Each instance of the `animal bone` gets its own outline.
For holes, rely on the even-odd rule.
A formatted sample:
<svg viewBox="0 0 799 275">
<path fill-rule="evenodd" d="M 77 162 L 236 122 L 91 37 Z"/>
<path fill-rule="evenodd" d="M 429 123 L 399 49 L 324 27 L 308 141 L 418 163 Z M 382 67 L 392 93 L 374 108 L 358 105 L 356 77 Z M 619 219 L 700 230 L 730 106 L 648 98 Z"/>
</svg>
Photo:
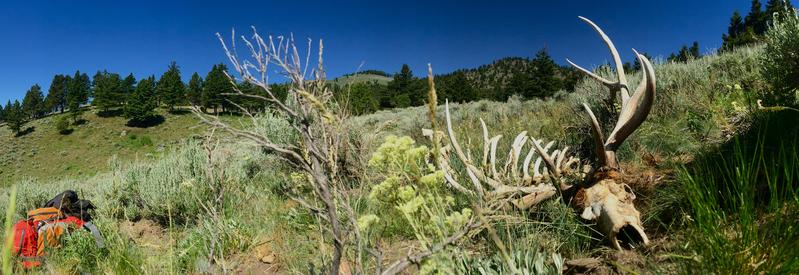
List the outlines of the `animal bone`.
<svg viewBox="0 0 799 275">
<path fill-rule="evenodd" d="M 482 161 L 478 164 L 462 149 L 454 131 L 448 101 L 445 105 L 446 135 L 450 145 L 440 147 L 439 166 L 444 170 L 446 179 L 449 185 L 460 192 L 486 199 L 501 201 L 509 200 L 518 208 L 525 209 L 560 194 L 564 201 L 569 201 L 586 221 L 595 221 L 599 232 L 603 234 L 613 247 L 620 250 L 634 247 L 639 244 L 647 245 L 649 241 L 641 225 L 640 214 L 633 205 L 635 195 L 627 185 L 620 182 L 619 166 L 616 156 L 616 150 L 643 122 L 650 112 L 655 96 L 655 76 L 653 66 L 646 57 L 634 51 L 642 67 L 643 79 L 631 97 L 628 93 L 627 81 L 617 50 L 607 35 L 593 22 L 583 17 L 578 17 L 594 28 L 608 46 L 616 66 L 618 81 L 612 81 L 605 79 L 568 61 L 579 70 L 604 84 L 611 89 L 611 98 L 617 91 L 621 94 L 622 108 L 618 121 L 606 141 L 599 123 L 588 105 L 583 104 L 591 123 L 595 152 L 600 164 L 594 169 L 578 169 L 581 160 L 568 155 L 569 146 L 551 151 L 554 141 L 542 145 L 543 141 L 527 135 L 525 130 L 514 138 L 504 165 L 498 169 L 496 151 L 501 135 L 489 137 L 487 124 L 481 119 L 483 146 Z M 449 156 L 452 152 L 463 165 L 473 188 L 468 188 L 460 184 L 461 177 L 451 165 Z M 427 129 L 423 133 L 435 142 L 441 140 L 434 137 L 439 134 Z M 569 185 L 570 180 L 581 184 Z M 546 166 L 542 171 L 541 162 Z M 585 177 L 591 172 L 591 177 Z M 530 171 L 532 162 L 532 176 Z"/>
</svg>

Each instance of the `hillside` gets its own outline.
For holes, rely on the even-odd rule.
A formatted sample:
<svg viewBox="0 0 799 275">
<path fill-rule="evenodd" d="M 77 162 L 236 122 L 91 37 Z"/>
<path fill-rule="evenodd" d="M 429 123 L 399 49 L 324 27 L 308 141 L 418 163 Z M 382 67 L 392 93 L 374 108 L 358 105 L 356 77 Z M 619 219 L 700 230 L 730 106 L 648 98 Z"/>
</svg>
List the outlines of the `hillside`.
<svg viewBox="0 0 799 275">
<path fill-rule="evenodd" d="M 15 139 L 4 129 L 6 146 L 16 148 L 4 154 L 7 163 L 21 163 L 8 170 L 16 180 L 26 175 L 39 178 L 20 180 L 16 216 L 48 199 L 57 190 L 74 189 L 100 206 L 95 221 L 109 241 L 107 250 L 69 243 L 48 264 L 67 273 L 78 270 L 99 273 L 162 273 L 219 272 L 252 273 L 267 270 L 283 274 L 305 273 L 310 265 L 321 266 L 332 248 L 326 243 L 324 225 L 290 195 L 307 193 L 308 179 L 278 156 L 236 139 L 223 139 L 214 147 L 189 137 L 202 133 L 192 115 L 167 115 L 163 124 L 143 129 L 125 127 L 122 118 L 101 118 L 87 113 L 88 122 L 67 136 L 59 136 L 52 127 L 53 117 L 33 122 L 34 131 Z M 710 171 L 733 156 L 744 162 L 743 153 L 729 153 L 751 143 L 762 128 L 778 129 L 771 138 L 787 140 L 783 164 L 761 168 L 764 173 L 750 172 L 754 183 L 762 174 L 785 173 L 788 179 L 799 177 L 796 140 L 783 137 L 797 134 L 783 124 L 763 123 L 770 118 L 751 100 L 766 89 L 757 65 L 764 48 L 752 47 L 681 63 L 655 64 L 659 84 L 653 108 L 647 119 L 618 151 L 624 172 L 619 175 L 637 197 L 635 203 L 651 241 L 650 246 L 626 251 L 610 250 L 595 234 L 594 228 L 558 199 L 527 210 L 498 209 L 493 217 L 508 221 L 491 228 L 501 229 L 493 242 L 508 245 L 521 265 L 538 265 L 554 273 L 566 260 L 592 261 L 591 273 L 685 273 L 694 270 L 727 270 L 743 265 L 750 271 L 765 271 L 749 264 L 749 258 L 764 259 L 764 268 L 772 273 L 793 273 L 797 265 L 779 265 L 797 259 L 791 243 L 772 242 L 772 234 L 795 240 L 797 235 L 779 214 L 798 216 L 799 208 L 789 202 L 764 208 L 768 215 L 755 216 L 754 205 L 747 205 L 748 212 L 732 207 L 740 221 L 701 197 L 727 190 L 721 181 L 727 174 Z M 420 250 L 415 229 L 407 220 L 426 225 L 431 219 L 414 219 L 397 213 L 408 206 L 382 209 L 372 203 L 372 191 L 394 178 L 370 163 L 386 156 L 379 152 L 393 152 L 402 158 L 417 155 L 431 145 L 420 130 L 431 126 L 425 106 L 380 111 L 343 121 L 352 150 L 338 164 L 353 176 L 352 201 L 342 201 L 342 206 L 351 204 L 360 229 L 362 217 L 377 218 L 379 222 L 363 226 L 387 252 L 384 259 L 388 263 Z M 523 131 L 534 137 L 557 141 L 557 146 L 569 145 L 576 156 L 591 164 L 591 136 L 588 121 L 581 109 L 582 102 L 593 106 L 607 124 L 606 89 L 592 79 L 582 79 L 573 92 L 545 99 L 450 103 L 453 125 L 467 152 L 482 152 L 480 117 L 493 134 L 502 134 L 497 151 L 508 152 L 512 137 Z M 445 261 L 453 274 L 477 273 L 485 267 L 504 268 L 500 254 L 486 236 L 476 235 L 458 243 L 421 266 Z M 269 113 L 257 117 L 255 127 L 242 126 L 275 141 L 289 141 L 297 137 L 283 117 Z M 462 197 L 449 196 L 435 208 L 423 199 L 417 206 L 432 212 L 468 206 Z M 5 211 L 10 192 L 4 187 L 0 197 L 0 211 Z M 446 217 L 448 225 L 471 212 L 465 210 Z M 799 121 L 797 114 L 781 112 L 789 126 Z M 745 231 L 756 236 L 751 239 L 742 239 L 726 229 Z M 631 86 L 637 86 L 641 72 L 628 72 Z M 407 136 L 403 144 L 391 144 L 388 135 Z M 775 225 L 775 232 L 750 225 L 756 222 Z M 438 126 L 443 125 L 444 106 L 437 106 Z M 795 199 L 797 192 L 790 191 L 772 195 Z M 121 165 L 106 165 L 112 155 L 117 155 Z M 217 209 L 206 205 L 225 194 Z M 437 190 L 451 195 L 442 180 Z M 91 243 L 88 236 L 83 235 L 77 244 Z M 421 167 L 406 169 L 400 161 L 401 174 Z M 763 159 L 753 159 L 756 164 L 773 163 Z M 392 189 L 402 196 L 416 193 Z M 694 185 L 694 179 L 708 181 Z M 758 201 L 752 189 L 751 201 Z M 18 175 L 27 169 L 36 172 Z"/>
<path fill-rule="evenodd" d="M 355 73 L 355 74 L 339 77 L 331 81 L 333 83 L 337 85 L 342 86 L 350 85 L 355 83 L 368 82 L 375 82 L 384 85 L 393 79 L 383 75 L 379 75 L 367 73 Z"/>
<path fill-rule="evenodd" d="M 206 128 L 198 124 L 196 118 L 190 113 L 176 115 L 160 110 L 160 114 L 165 118 L 163 123 L 147 128 L 129 127 L 125 125 L 127 120 L 121 117 L 98 117 L 93 110 L 84 113 L 85 123 L 75 126 L 73 132 L 67 135 L 59 134 L 55 127 L 55 123 L 62 115 L 58 114 L 30 122 L 25 126 L 31 128 L 30 132 L 20 137 L 15 137 L 6 126 L 0 128 L 0 151 L 0 186 L 30 177 L 45 181 L 63 178 L 82 178 L 109 170 L 109 160 L 115 158 L 121 162 L 142 161 L 155 158 L 168 148 L 182 140 L 198 135 L 202 135 Z"/>
</svg>

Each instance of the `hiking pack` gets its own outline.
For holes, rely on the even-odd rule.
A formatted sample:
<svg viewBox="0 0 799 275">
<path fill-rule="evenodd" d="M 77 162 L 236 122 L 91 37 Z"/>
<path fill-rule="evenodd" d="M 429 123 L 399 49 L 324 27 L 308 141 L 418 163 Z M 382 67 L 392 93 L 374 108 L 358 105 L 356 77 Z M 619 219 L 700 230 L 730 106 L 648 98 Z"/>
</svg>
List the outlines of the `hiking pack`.
<svg viewBox="0 0 799 275">
<path fill-rule="evenodd" d="M 96 245 L 100 248 L 104 247 L 104 240 L 98 229 L 91 223 L 92 219 L 89 210 L 96 209 L 90 201 L 79 199 L 75 191 L 67 190 L 57 195 L 42 207 L 27 212 L 27 218 L 19 221 L 13 227 L 14 236 L 12 252 L 21 262 L 23 268 L 28 269 L 40 266 L 42 258 L 47 254 L 47 249 L 59 247 L 61 236 L 79 229 L 85 229 L 91 232 L 95 239 Z"/>
</svg>

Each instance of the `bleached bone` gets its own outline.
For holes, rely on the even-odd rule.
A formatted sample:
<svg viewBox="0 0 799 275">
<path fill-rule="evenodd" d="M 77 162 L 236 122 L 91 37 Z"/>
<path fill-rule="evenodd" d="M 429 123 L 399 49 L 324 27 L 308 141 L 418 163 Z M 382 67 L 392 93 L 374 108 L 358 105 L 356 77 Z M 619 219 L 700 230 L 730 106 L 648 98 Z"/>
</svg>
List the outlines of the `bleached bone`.
<svg viewBox="0 0 799 275">
<path fill-rule="evenodd" d="M 596 221 L 599 231 L 604 234 L 612 246 L 617 249 L 633 248 L 636 243 L 648 244 L 649 240 L 644 231 L 640 219 L 640 215 L 633 203 L 635 196 L 626 184 L 617 182 L 621 180 L 619 172 L 620 168 L 616 155 L 619 146 L 644 122 L 651 110 L 655 97 L 656 81 L 653 66 L 647 58 L 633 49 L 635 55 L 641 65 L 642 79 L 632 96 L 628 95 L 627 83 L 619 55 L 609 37 L 595 23 L 583 17 L 579 18 L 593 27 L 606 43 L 613 57 L 619 81 L 612 82 L 598 76 L 568 61 L 575 67 L 589 76 L 598 80 L 610 88 L 612 100 L 616 91 L 621 92 L 622 102 L 622 109 L 617 122 L 605 141 L 603 131 L 593 112 L 587 104 L 582 104 L 590 120 L 595 153 L 599 161 L 599 174 L 594 176 L 595 182 L 583 188 L 579 188 L 572 202 L 582 212 L 581 217 L 588 220 Z"/>
<path fill-rule="evenodd" d="M 640 243 L 645 245 L 649 242 L 641 224 L 640 215 L 633 205 L 635 196 L 629 187 L 621 182 L 620 169 L 616 156 L 616 150 L 645 120 L 653 105 L 655 94 L 655 74 L 651 62 L 644 56 L 635 51 L 642 68 L 642 80 L 632 96 L 629 95 L 627 81 L 618 52 L 609 37 L 595 23 L 583 17 L 579 17 L 598 33 L 610 50 L 616 69 L 617 81 L 609 81 L 569 61 L 576 68 L 602 83 L 611 90 L 611 99 L 615 98 L 616 91 L 621 94 L 622 109 L 617 122 L 606 140 L 598 121 L 588 105 L 583 104 L 591 125 L 594 151 L 598 159 L 598 167 L 580 169 L 580 160 L 569 155 L 569 146 L 552 150 L 553 140 L 542 147 L 543 141 L 529 136 L 525 130 L 513 139 L 503 167 L 497 168 L 497 147 L 502 135 L 490 137 L 486 122 L 480 119 L 483 142 L 483 152 L 482 161 L 479 165 L 472 162 L 472 158 L 461 148 L 453 128 L 448 101 L 445 105 L 446 135 L 450 144 L 440 147 L 439 164 L 444 171 L 446 180 L 454 189 L 466 194 L 476 194 L 483 199 L 509 198 L 516 207 L 526 209 L 558 194 L 563 194 L 563 201 L 569 201 L 585 220 L 595 221 L 599 232 L 605 235 L 610 244 L 616 249 L 631 248 Z M 451 151 L 463 165 L 467 176 L 472 183 L 471 189 L 459 184 L 459 172 L 451 166 L 449 155 Z M 569 179 L 583 180 L 587 173 L 594 173 L 590 181 L 574 186 L 569 184 Z M 520 166 L 518 162 L 524 156 Z"/>
</svg>

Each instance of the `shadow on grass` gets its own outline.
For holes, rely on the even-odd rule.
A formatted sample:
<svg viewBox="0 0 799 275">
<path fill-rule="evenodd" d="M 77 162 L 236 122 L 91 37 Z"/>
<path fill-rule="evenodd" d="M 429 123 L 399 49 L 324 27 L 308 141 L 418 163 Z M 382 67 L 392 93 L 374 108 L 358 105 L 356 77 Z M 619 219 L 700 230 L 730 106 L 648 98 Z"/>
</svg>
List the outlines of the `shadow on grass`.
<svg viewBox="0 0 799 275">
<path fill-rule="evenodd" d="M 97 116 L 102 118 L 117 117 L 122 116 L 123 112 L 123 110 L 121 109 L 113 109 L 109 110 L 106 110 L 97 112 Z"/>
<path fill-rule="evenodd" d="M 173 110 L 169 110 L 168 112 L 173 115 L 183 115 L 191 113 L 191 111 L 186 109 L 171 109 Z"/>
<path fill-rule="evenodd" d="M 64 135 L 69 135 L 74 132 L 74 129 L 70 128 L 68 129 L 67 129 L 59 131 L 59 134 Z"/>
<path fill-rule="evenodd" d="M 130 127 L 145 128 L 147 128 L 159 125 L 165 122 L 165 117 L 161 115 L 155 115 L 143 120 L 138 120 L 132 119 L 127 122 L 126 125 Z"/>
<path fill-rule="evenodd" d="M 77 126 L 80 125 L 82 125 L 88 123 L 88 120 L 84 119 L 85 118 L 81 118 L 79 119 L 72 124 Z"/>
<path fill-rule="evenodd" d="M 29 134 L 35 131 L 35 127 L 33 126 L 31 126 L 21 131 L 16 133 L 15 136 L 16 137 L 21 137 Z"/>
</svg>

